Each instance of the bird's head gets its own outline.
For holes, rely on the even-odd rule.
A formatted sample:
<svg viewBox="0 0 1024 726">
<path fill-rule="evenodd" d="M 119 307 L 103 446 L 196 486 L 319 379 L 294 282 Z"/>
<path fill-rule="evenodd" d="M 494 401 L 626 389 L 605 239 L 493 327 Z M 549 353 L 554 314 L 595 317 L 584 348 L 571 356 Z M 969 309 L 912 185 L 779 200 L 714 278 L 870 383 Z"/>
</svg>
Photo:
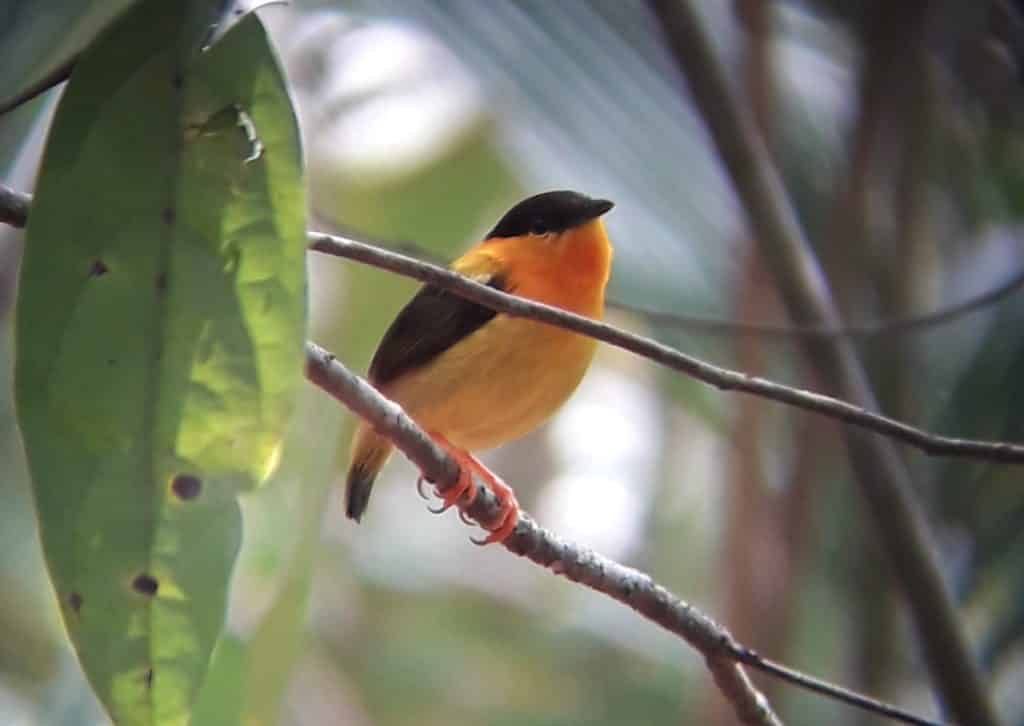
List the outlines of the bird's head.
<svg viewBox="0 0 1024 726">
<path fill-rule="evenodd" d="M 600 199 L 595 199 L 573 191 L 562 190 L 546 192 L 529 197 L 512 207 L 489 233 L 485 239 L 491 240 L 524 237 L 536 237 L 553 238 L 597 220 L 614 206 L 611 201 Z"/>
<path fill-rule="evenodd" d="M 613 253 L 601 217 L 613 207 L 613 203 L 603 199 L 595 199 L 573 191 L 551 191 L 529 197 L 512 207 L 500 220 L 487 236 L 481 248 L 500 261 L 506 278 L 516 282 L 521 291 L 533 287 L 575 289 L 576 295 L 593 293 L 601 296 L 609 278 Z"/>
</svg>

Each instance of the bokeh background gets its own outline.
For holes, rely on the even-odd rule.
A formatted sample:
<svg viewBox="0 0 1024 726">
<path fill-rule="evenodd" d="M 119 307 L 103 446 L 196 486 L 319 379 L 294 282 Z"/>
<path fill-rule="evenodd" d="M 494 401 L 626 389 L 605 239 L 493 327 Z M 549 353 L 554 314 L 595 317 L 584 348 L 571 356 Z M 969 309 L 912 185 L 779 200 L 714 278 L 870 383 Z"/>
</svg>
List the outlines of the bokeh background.
<svg viewBox="0 0 1024 726">
<path fill-rule="evenodd" d="M 304 134 L 313 227 L 365 235 L 430 258 L 449 259 L 478 239 L 510 204 L 535 191 L 568 187 L 618 203 L 606 221 L 616 248 L 610 319 L 715 363 L 814 389 L 795 336 L 697 324 L 694 319 L 785 325 L 775 284 L 756 253 L 743 214 L 651 15 L 640 0 L 292 0 L 262 9 L 291 80 Z M 775 157 L 849 325 L 869 328 L 856 343 L 887 413 L 950 435 L 1019 440 L 1024 419 L 1024 298 L 1012 292 L 967 315 L 911 330 L 883 325 L 954 305 L 1004 285 L 1023 270 L 1024 154 L 1022 124 L 1023 2 L 937 0 L 697 0 L 706 25 Z M 728 724 L 734 720 L 695 652 L 618 605 L 494 548 L 475 548 L 453 513 L 432 518 L 414 492 L 415 471 L 401 459 L 390 464 L 361 527 L 343 518 L 339 486 L 354 418 L 312 386 L 303 391 L 280 470 L 265 488 L 244 500 L 246 534 L 227 624 L 195 719 L 197 724 Z M 905 611 L 848 468 L 835 423 L 776 404 L 712 389 L 605 346 L 578 394 L 548 427 L 486 457 L 543 525 L 645 571 L 728 626 L 743 642 L 773 658 L 934 717 L 939 715 Z M 0 724 L 105 724 L 67 642 L 45 574 L 11 398 L 11 326 L 21 234 L 0 229 Z M 1024 477 L 1012 466 L 930 459 L 904 449 L 950 583 L 1004 723 L 1024 725 Z M 407 280 L 343 260 L 310 257 L 312 337 L 361 372 L 387 324 L 416 288 Z M 41 77 L 89 41 L 128 1 L 49 0 L 45 13 L 31 0 L 0 3 L 0 99 Z M 59 89 L 0 118 L 0 180 L 29 192 Z M 755 676 L 789 724 L 872 724 L 884 721 Z"/>
</svg>

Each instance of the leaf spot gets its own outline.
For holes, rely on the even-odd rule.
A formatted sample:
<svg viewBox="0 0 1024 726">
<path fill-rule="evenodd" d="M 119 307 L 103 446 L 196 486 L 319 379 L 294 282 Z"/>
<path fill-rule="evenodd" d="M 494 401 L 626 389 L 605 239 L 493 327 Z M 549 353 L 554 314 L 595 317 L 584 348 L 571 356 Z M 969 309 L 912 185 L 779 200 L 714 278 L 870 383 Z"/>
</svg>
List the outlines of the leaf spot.
<svg viewBox="0 0 1024 726">
<path fill-rule="evenodd" d="M 109 267 L 100 259 L 93 260 L 89 273 L 93 277 L 99 277 L 106 274 L 109 270 Z"/>
<path fill-rule="evenodd" d="M 143 573 L 136 576 L 132 583 L 132 588 L 139 593 L 151 597 L 157 593 L 159 585 L 158 581 L 149 574 Z"/>
<path fill-rule="evenodd" d="M 81 594 L 73 590 L 68 597 L 68 604 L 74 613 L 79 613 L 83 604 L 83 598 Z"/>
<path fill-rule="evenodd" d="M 151 667 L 145 671 L 144 676 L 144 682 L 146 687 L 149 688 L 152 686 L 153 678 L 153 668 Z"/>
<path fill-rule="evenodd" d="M 197 477 L 191 474 L 178 474 L 172 479 L 171 488 L 174 494 L 181 500 L 190 500 L 199 496 L 202 486 L 201 480 Z"/>
</svg>

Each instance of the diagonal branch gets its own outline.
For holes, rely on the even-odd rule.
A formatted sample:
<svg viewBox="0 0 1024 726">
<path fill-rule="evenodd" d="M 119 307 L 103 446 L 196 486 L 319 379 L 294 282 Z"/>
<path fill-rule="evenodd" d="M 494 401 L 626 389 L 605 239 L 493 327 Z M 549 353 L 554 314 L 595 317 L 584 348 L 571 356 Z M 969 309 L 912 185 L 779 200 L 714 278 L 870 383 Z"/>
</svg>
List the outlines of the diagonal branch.
<svg viewBox="0 0 1024 726">
<path fill-rule="evenodd" d="M 742 723 L 761 726 L 781 725 L 767 701 L 752 685 L 741 668 L 729 659 L 724 644 L 732 638 L 710 619 L 678 600 L 643 574 L 607 559 L 593 552 L 564 541 L 540 527 L 528 516 L 522 514 L 515 530 L 503 543 L 506 548 L 572 580 L 609 595 L 660 624 L 673 623 L 669 629 L 683 637 L 704 655 L 719 687 L 733 705 Z M 344 367 L 332 354 L 312 343 L 308 343 L 306 374 L 308 379 L 329 393 L 389 438 L 422 472 L 442 494 L 457 483 L 459 474 L 458 464 L 432 441 L 397 404 L 386 399 L 367 383 Z M 493 521 L 499 505 L 486 486 L 478 486 L 476 498 L 465 511 L 478 522 Z"/>
<path fill-rule="evenodd" d="M 502 543 L 508 550 L 565 577 L 615 599 L 661 627 L 684 639 L 703 655 L 720 689 L 728 698 L 741 721 L 747 724 L 781 724 L 763 695 L 753 685 L 738 664 L 745 664 L 778 678 L 854 706 L 910 724 L 937 726 L 934 722 L 772 662 L 736 642 L 726 629 L 652 580 L 650 576 L 620 564 L 586 548 L 567 541 L 536 524 L 529 516 L 523 514 L 514 532 Z M 332 354 L 313 343 L 307 343 L 306 377 L 373 425 L 402 451 L 443 494 L 458 481 L 458 465 L 424 433 L 399 405 L 383 397 L 374 388 L 343 366 Z M 498 501 L 485 486 L 479 486 L 476 498 L 465 510 L 477 522 L 492 521 L 498 512 Z"/>
<path fill-rule="evenodd" d="M 742 391 L 826 415 L 894 438 L 932 455 L 967 457 L 1024 464 L 1024 445 L 956 438 L 934 434 L 836 398 L 788 386 L 712 365 L 648 338 L 624 331 L 606 323 L 576 315 L 561 309 L 498 291 L 443 268 L 351 239 L 320 233 L 310 233 L 310 250 L 351 259 L 385 269 L 440 287 L 485 306 L 509 315 L 527 318 L 572 330 L 624 349 L 722 389 Z"/>
<path fill-rule="evenodd" d="M 660 25 L 666 44 L 684 78 L 731 179 L 792 318 L 799 324 L 809 323 L 837 327 L 840 319 L 830 295 L 828 283 L 807 240 L 777 172 L 750 121 L 750 112 L 736 96 L 697 11 L 689 0 L 647 0 Z M 958 722 L 990 726 L 998 722 L 943 576 L 925 516 L 912 493 L 912 481 L 906 464 L 890 441 L 847 426 L 844 435 L 856 478 L 875 520 L 880 539 L 906 596 L 935 688 Z M 849 342 L 805 341 L 806 355 L 828 387 L 838 396 L 854 402 L 866 410 L 877 410 L 877 403 L 866 374 Z"/>
<path fill-rule="evenodd" d="M 1024 445 L 998 441 L 985 441 L 938 435 L 837 398 L 793 387 L 712 365 L 649 338 L 622 330 L 606 323 L 583 317 L 558 308 L 498 291 L 442 267 L 346 237 L 310 232 L 308 249 L 330 255 L 350 259 L 437 286 L 502 313 L 535 320 L 574 331 L 629 351 L 721 389 L 745 392 L 818 413 L 891 437 L 931 455 L 970 458 L 1024 464 Z M 18 227 L 25 225 L 30 197 L 0 185 L 0 221 Z"/>
</svg>

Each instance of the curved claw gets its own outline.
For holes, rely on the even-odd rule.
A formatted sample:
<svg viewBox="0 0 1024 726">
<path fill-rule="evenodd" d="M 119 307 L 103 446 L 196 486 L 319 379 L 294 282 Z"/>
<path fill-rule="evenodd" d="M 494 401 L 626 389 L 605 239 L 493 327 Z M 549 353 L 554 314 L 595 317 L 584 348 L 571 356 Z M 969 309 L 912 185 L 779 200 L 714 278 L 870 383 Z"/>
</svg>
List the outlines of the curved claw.
<svg viewBox="0 0 1024 726">
<path fill-rule="evenodd" d="M 465 509 L 476 499 L 477 485 L 473 476 L 474 472 L 478 474 L 498 500 L 500 509 L 492 522 L 481 523 L 489 532 L 488 536 L 480 540 L 470 538 L 473 543 L 481 546 L 504 540 L 514 532 L 519 520 L 519 507 L 513 491 L 467 451 L 455 447 L 441 435 L 435 432 L 430 435 L 459 463 L 460 473 L 458 481 L 441 496 L 442 500 L 441 505 L 438 509 L 430 509 L 431 512 L 440 513 L 457 504 L 459 515 L 463 522 L 471 526 L 475 524 L 466 514 Z M 422 478 L 416 485 L 419 490 L 422 483 Z"/>
<path fill-rule="evenodd" d="M 416 489 L 418 494 L 422 499 L 426 501 L 430 501 L 431 499 L 430 495 L 424 491 L 424 485 L 428 483 L 426 479 L 422 475 L 417 478 Z"/>
<path fill-rule="evenodd" d="M 514 531 L 518 523 L 519 515 L 517 507 L 508 510 L 498 526 L 491 530 L 490 534 L 481 541 L 474 541 L 474 543 L 482 546 L 497 542 L 501 542 L 508 538 Z"/>
<path fill-rule="evenodd" d="M 498 478 L 488 471 L 487 476 L 489 487 L 498 500 L 500 508 L 497 514 L 493 520 L 482 524 L 491 533 L 478 544 L 484 545 L 504 541 L 516 528 L 519 518 L 519 506 L 513 490 Z"/>
<path fill-rule="evenodd" d="M 494 520 L 482 524 L 489 532 L 488 536 L 482 539 L 470 538 L 471 542 L 479 546 L 505 541 L 514 531 L 519 521 L 519 506 L 512 490 L 498 480 L 492 483 L 492 491 L 499 500 L 500 508 Z M 464 511 L 460 510 L 460 516 L 464 515 Z M 467 519 L 462 516 L 464 523 Z"/>
<path fill-rule="evenodd" d="M 518 510 L 509 510 L 499 525 L 491 531 L 486 537 L 479 539 L 471 537 L 470 540 L 474 545 L 481 546 L 485 546 L 493 543 L 502 542 L 508 538 L 515 530 L 518 524 Z"/>
<path fill-rule="evenodd" d="M 477 485 L 473 480 L 471 472 L 464 468 L 461 471 L 459 481 L 443 495 L 441 495 L 443 508 L 445 510 L 459 503 L 461 499 L 465 498 L 466 503 L 470 503 L 475 499 L 477 492 Z"/>
<path fill-rule="evenodd" d="M 475 499 L 477 492 L 477 486 L 473 479 L 472 473 L 468 467 L 460 464 L 460 472 L 458 481 L 442 495 L 437 492 L 435 487 L 434 495 L 441 497 L 440 506 L 436 508 L 428 507 L 428 511 L 439 514 L 458 504 L 464 497 L 467 504 Z M 417 490 L 422 498 L 427 499 L 423 492 L 423 485 L 426 480 L 421 476 L 417 482 Z M 460 505 L 460 515 L 462 510 Z"/>
<path fill-rule="evenodd" d="M 459 509 L 458 512 L 460 520 L 465 524 L 469 526 L 476 526 L 476 522 L 469 517 L 463 509 Z"/>
</svg>

